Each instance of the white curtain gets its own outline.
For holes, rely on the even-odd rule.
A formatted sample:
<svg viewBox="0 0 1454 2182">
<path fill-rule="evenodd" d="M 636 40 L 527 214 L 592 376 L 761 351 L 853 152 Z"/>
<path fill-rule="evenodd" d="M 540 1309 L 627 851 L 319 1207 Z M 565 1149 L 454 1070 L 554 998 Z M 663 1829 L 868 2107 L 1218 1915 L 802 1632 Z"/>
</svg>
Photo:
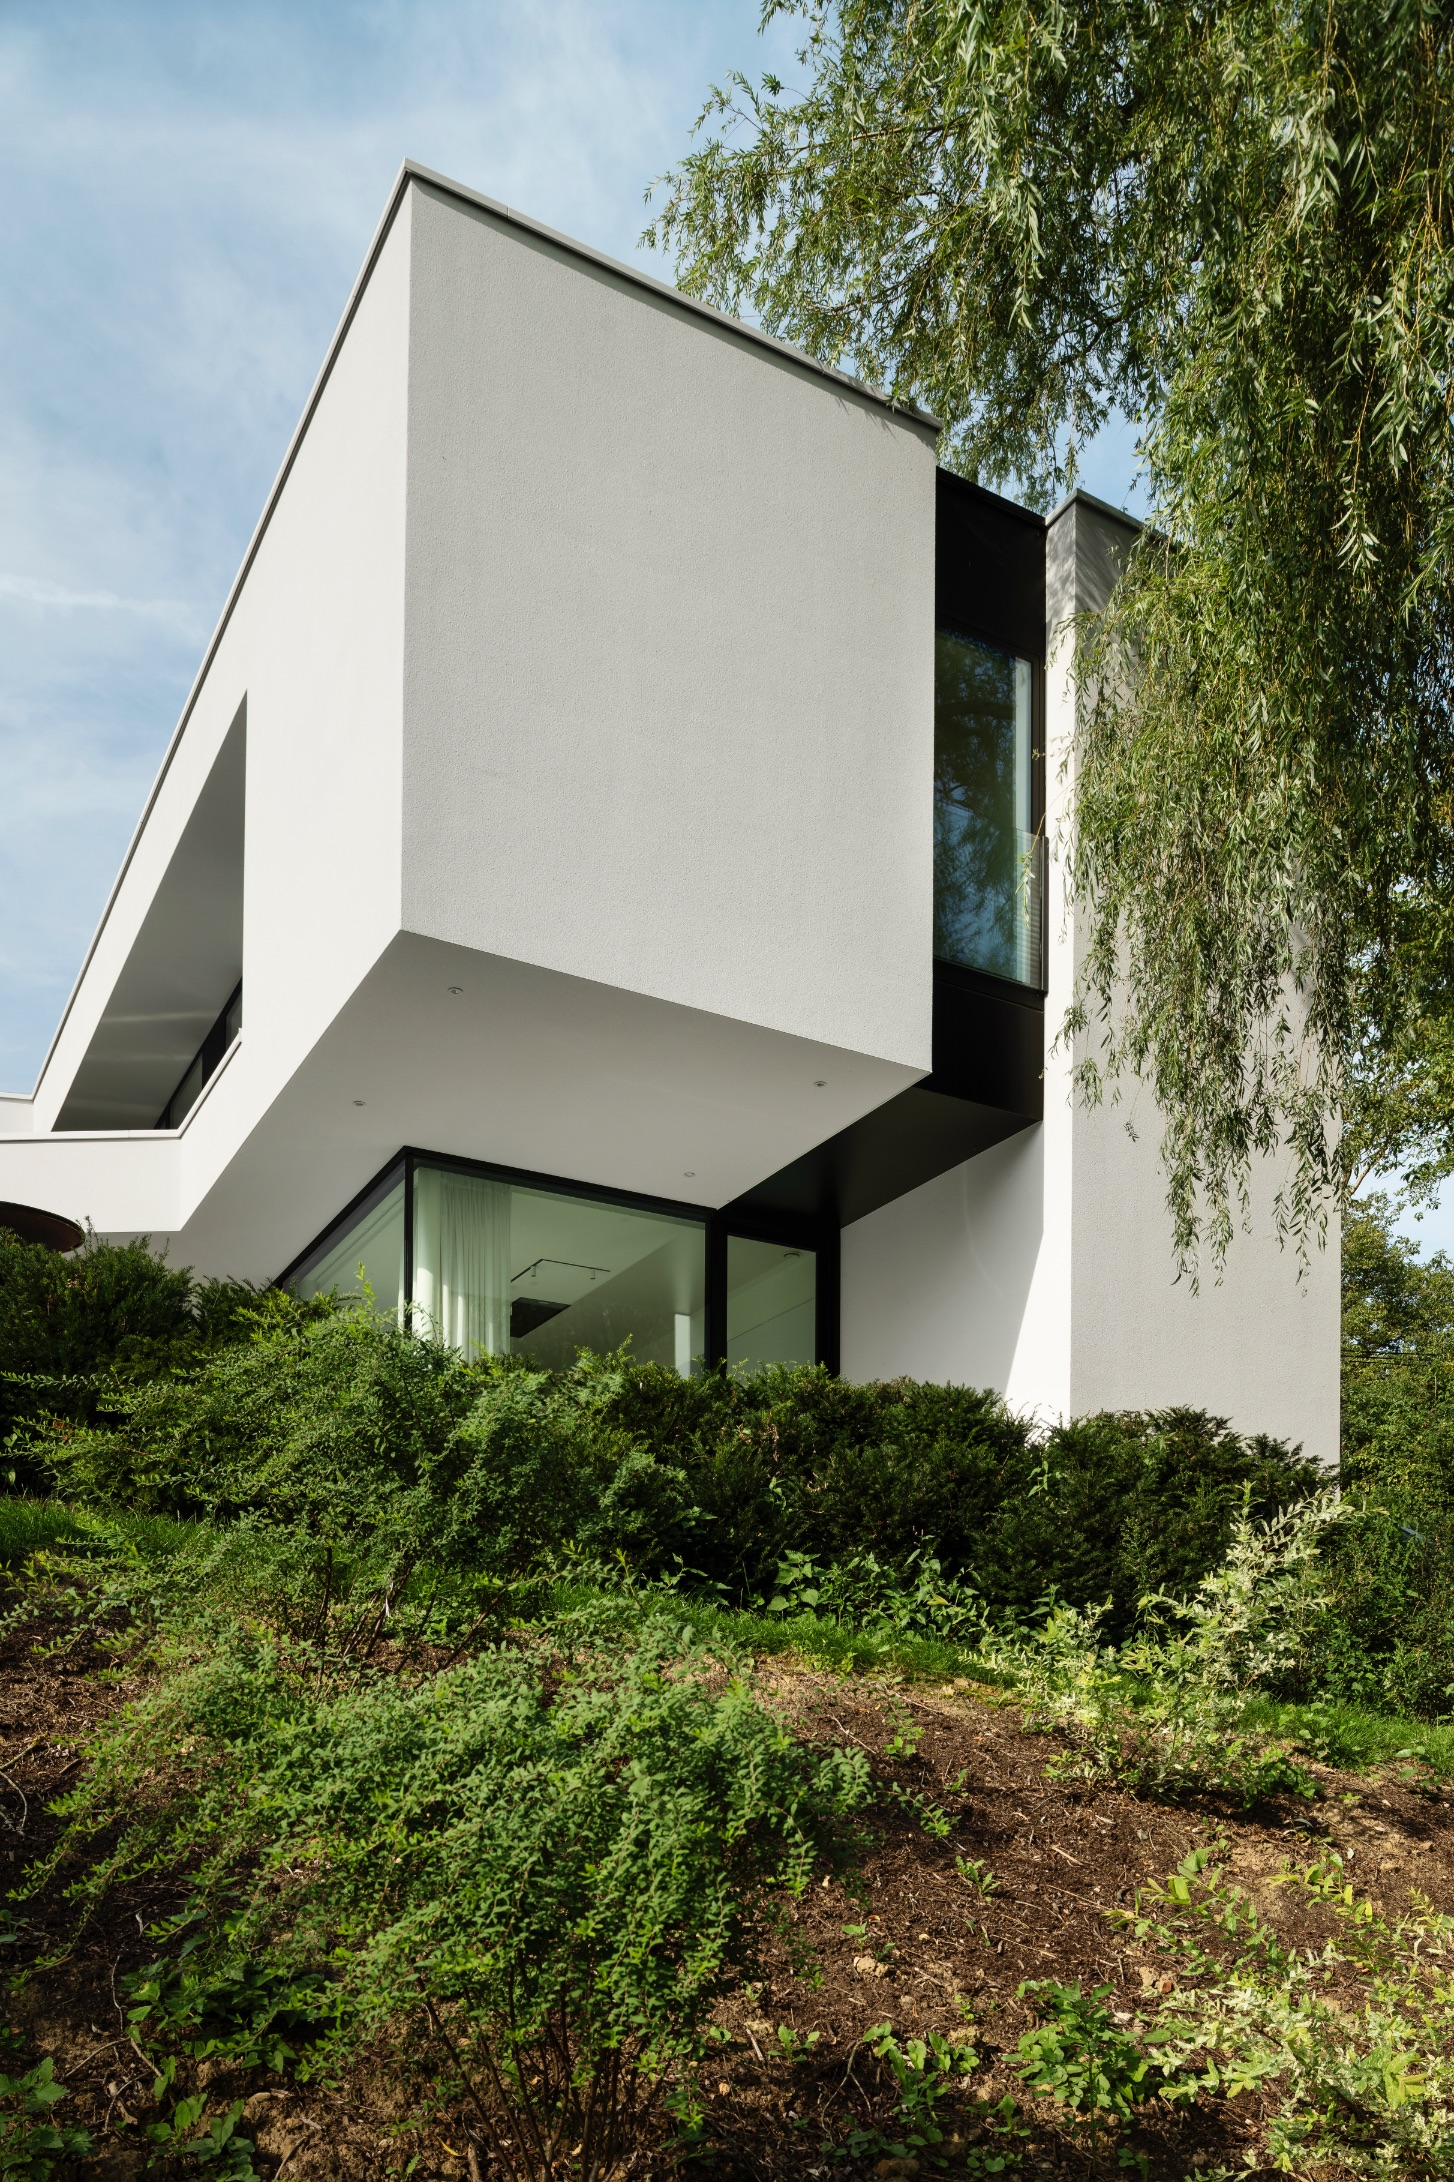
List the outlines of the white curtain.
<svg viewBox="0 0 1454 2182">
<path fill-rule="evenodd" d="M 415 1172 L 413 1296 L 422 1329 L 470 1356 L 482 1349 L 495 1354 L 508 1353 L 510 1298 L 510 1185 L 423 1165 Z"/>
</svg>

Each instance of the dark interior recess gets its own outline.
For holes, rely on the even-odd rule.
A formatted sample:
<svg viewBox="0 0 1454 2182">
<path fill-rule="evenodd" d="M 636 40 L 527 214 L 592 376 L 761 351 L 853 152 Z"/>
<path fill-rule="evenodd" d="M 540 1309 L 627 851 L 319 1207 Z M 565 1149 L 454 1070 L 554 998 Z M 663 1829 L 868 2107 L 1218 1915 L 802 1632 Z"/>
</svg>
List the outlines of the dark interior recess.
<svg viewBox="0 0 1454 2182">
<path fill-rule="evenodd" d="M 154 1125 L 158 1130 L 178 1127 L 216 1070 L 238 1033 L 242 1018 L 242 985 L 239 981 L 218 1015 Z"/>
</svg>

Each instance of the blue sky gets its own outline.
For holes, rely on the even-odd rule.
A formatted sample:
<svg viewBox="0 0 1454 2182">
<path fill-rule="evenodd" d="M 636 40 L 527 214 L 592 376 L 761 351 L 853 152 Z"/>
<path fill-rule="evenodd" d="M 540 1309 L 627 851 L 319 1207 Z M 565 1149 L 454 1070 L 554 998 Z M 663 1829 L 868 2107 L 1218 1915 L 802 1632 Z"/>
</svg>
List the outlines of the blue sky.
<svg viewBox="0 0 1454 2182">
<path fill-rule="evenodd" d="M 0 1089 L 29 1090 L 201 654 L 401 160 L 407 154 L 612 253 L 670 270 L 639 245 L 646 185 L 683 151 L 708 85 L 734 66 L 792 69 L 790 39 L 756 37 L 758 0 L 171 0 L 3 0 L 0 17 L 0 623 Z M 1112 430 L 1084 456 L 1084 484 L 1123 505 L 1133 489 L 1130 432 Z M 1434 1214 L 1415 1232 L 1426 1243 L 1454 1240 L 1454 1214 Z"/>
</svg>

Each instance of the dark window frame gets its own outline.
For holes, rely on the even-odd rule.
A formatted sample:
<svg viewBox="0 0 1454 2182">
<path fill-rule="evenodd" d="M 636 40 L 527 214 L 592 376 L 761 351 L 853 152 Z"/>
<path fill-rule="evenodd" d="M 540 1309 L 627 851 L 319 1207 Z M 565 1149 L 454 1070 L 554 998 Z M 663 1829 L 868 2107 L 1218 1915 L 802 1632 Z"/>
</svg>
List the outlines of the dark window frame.
<svg viewBox="0 0 1454 2182">
<path fill-rule="evenodd" d="M 835 1375 L 839 1368 L 839 1241 L 836 1223 L 788 1214 L 726 1214 L 716 1208 L 463 1157 L 407 1146 L 398 1150 L 279 1274 L 272 1285 L 280 1288 L 402 1178 L 404 1185 L 404 1280 L 407 1311 L 412 1310 L 414 1277 L 414 1176 L 421 1164 L 524 1187 L 694 1222 L 702 1227 L 704 1235 L 706 1364 L 713 1369 L 725 1363 L 727 1310 L 727 1244 L 729 1236 L 808 1249 L 816 1253 L 816 1361 Z"/>
</svg>

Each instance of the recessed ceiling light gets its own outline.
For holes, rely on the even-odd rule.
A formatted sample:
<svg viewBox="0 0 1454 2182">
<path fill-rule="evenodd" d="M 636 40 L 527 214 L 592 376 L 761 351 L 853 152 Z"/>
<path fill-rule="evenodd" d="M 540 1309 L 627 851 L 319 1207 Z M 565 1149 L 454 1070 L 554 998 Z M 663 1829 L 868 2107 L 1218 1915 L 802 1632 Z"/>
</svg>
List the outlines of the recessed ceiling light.
<svg viewBox="0 0 1454 2182">
<path fill-rule="evenodd" d="M 356 1108 L 362 1108 L 366 1102 L 362 1099 L 354 1099 L 352 1103 Z"/>
<path fill-rule="evenodd" d="M 822 1088 L 826 1087 L 826 1079 L 816 1079 L 813 1086 L 817 1088 Z"/>
<path fill-rule="evenodd" d="M 689 1179 L 695 1178 L 695 1170 L 684 1170 L 684 1178 Z"/>
<path fill-rule="evenodd" d="M 447 988 L 448 993 L 456 995 L 462 994 L 464 987 L 457 985 L 452 985 Z"/>
</svg>

